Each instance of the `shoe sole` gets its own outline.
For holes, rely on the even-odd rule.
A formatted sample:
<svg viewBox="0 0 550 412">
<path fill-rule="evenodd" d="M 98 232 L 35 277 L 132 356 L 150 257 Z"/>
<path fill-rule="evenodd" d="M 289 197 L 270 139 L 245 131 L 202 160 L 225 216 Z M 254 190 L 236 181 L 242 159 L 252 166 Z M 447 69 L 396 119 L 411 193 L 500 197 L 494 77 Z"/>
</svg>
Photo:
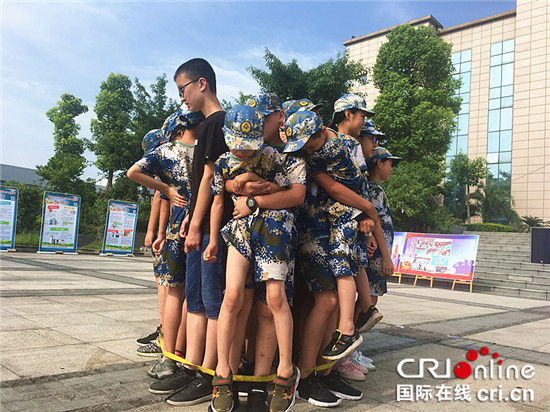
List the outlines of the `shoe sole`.
<svg viewBox="0 0 550 412">
<path fill-rule="evenodd" d="M 159 354 L 163 354 L 161 353 L 143 353 L 136 351 L 136 354 L 140 356 L 147 357 L 158 357 Z"/>
<path fill-rule="evenodd" d="M 152 340 L 149 342 L 145 343 L 141 343 L 136 341 L 136 343 L 137 345 L 142 347 L 145 346 L 149 345 L 149 344 L 154 342 L 156 340 Z"/>
<path fill-rule="evenodd" d="M 370 318 L 368 320 L 358 331 L 359 333 L 363 333 L 368 331 L 373 328 L 376 324 L 382 320 L 383 316 L 379 311 L 378 313 L 373 316 Z"/>
<path fill-rule="evenodd" d="M 322 357 L 325 359 L 330 360 L 338 360 L 343 358 L 352 353 L 363 341 L 363 338 L 360 334 L 359 339 L 358 339 L 343 352 L 340 354 L 331 356 L 327 356 L 323 355 Z"/>
<path fill-rule="evenodd" d="M 168 398 L 166 401 L 168 403 L 175 406 L 186 406 L 198 404 L 203 403 L 209 401 L 211 401 L 212 397 L 212 394 L 208 394 L 200 398 L 194 399 L 196 400 L 184 401 L 174 401 Z"/>
<path fill-rule="evenodd" d="M 348 400 L 352 400 L 357 401 L 362 399 L 362 393 L 358 396 L 348 395 L 350 394 L 344 394 L 337 391 L 331 390 L 329 389 L 330 392 L 336 396 L 342 399 Z"/>
<path fill-rule="evenodd" d="M 320 407 L 335 407 L 341 404 L 342 400 L 343 399 L 338 399 L 338 401 L 333 403 L 318 401 L 312 398 L 308 398 L 300 396 L 299 392 L 295 390 L 295 392 L 299 398 L 311 404 L 312 405 Z"/>
<path fill-rule="evenodd" d="M 149 388 L 149 392 L 155 394 L 163 395 L 170 394 L 174 393 L 177 389 L 181 389 L 180 388 L 167 390 L 161 390 L 153 389 Z"/>
</svg>

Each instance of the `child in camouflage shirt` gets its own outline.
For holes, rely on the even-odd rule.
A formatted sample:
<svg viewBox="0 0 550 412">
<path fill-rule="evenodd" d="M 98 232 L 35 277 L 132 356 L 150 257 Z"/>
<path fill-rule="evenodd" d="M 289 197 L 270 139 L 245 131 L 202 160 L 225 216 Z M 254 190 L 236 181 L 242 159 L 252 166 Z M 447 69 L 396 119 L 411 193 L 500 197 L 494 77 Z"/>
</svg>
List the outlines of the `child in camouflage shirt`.
<svg viewBox="0 0 550 412">
<path fill-rule="evenodd" d="M 251 264 L 254 263 L 255 282 L 266 282 L 267 302 L 273 314 L 279 350 L 279 362 L 274 393 L 270 406 L 271 411 L 287 411 L 294 404 L 294 389 L 299 379 L 299 371 L 292 363 L 292 339 L 293 321 L 285 290 L 285 281 L 292 272 L 295 248 L 291 230 L 295 217 L 285 209 L 303 203 L 303 196 L 294 196 L 292 187 L 286 191 L 260 197 L 233 197 L 235 210 L 232 219 L 221 231 L 228 248 L 225 294 L 218 321 L 218 362 L 213 380 L 214 391 L 211 407 L 214 411 L 230 411 L 234 409 L 232 372 L 230 365 L 230 349 L 238 316 L 241 308 L 247 274 Z M 243 175 L 249 181 L 249 172 L 284 188 L 290 183 L 283 169 L 278 152 L 270 146 L 263 147 L 263 136 L 264 122 L 263 115 L 250 106 L 236 106 L 227 112 L 224 129 L 226 142 L 230 150 L 216 161 L 214 168 L 214 178 L 211 189 L 214 196 L 211 215 L 211 233 L 218 233 L 224 206 L 223 199 L 226 179 L 236 180 Z M 218 247 L 216 236 L 212 236 L 203 256 L 205 261 L 213 261 Z"/>
</svg>

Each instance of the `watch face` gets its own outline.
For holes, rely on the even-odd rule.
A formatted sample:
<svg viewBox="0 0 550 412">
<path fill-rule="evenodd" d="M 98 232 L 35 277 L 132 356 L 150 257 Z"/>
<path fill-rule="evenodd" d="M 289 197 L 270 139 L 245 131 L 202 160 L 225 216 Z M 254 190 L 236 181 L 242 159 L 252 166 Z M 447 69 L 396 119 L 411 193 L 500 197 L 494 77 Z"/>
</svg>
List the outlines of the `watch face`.
<svg viewBox="0 0 550 412">
<path fill-rule="evenodd" d="M 253 197 L 249 197 L 248 199 L 247 197 L 246 205 L 251 209 L 255 208 L 256 206 L 256 202 L 254 198 Z"/>
</svg>

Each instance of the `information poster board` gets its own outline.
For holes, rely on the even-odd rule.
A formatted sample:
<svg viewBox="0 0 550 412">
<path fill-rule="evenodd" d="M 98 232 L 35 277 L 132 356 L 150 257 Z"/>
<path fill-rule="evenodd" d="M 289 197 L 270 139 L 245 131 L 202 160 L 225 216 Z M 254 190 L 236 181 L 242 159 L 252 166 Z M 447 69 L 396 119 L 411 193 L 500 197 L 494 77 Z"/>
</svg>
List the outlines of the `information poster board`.
<svg viewBox="0 0 550 412">
<path fill-rule="evenodd" d="M 54 252 L 59 251 L 76 253 L 80 204 L 80 197 L 75 195 L 44 192 L 44 207 L 42 220 L 41 237 L 39 252 Z"/>
<path fill-rule="evenodd" d="M 17 205 L 18 199 L 18 190 L 11 188 L 0 188 L 0 250 L 14 249 L 14 242 L 16 226 Z"/>
<path fill-rule="evenodd" d="M 138 213 L 138 204 L 119 201 L 109 200 L 105 232 L 102 253 L 132 254 L 134 245 Z"/>
<path fill-rule="evenodd" d="M 395 232 L 391 255 L 397 273 L 472 282 L 473 279 L 479 236 L 475 235 L 431 234 L 400 232 Z"/>
</svg>

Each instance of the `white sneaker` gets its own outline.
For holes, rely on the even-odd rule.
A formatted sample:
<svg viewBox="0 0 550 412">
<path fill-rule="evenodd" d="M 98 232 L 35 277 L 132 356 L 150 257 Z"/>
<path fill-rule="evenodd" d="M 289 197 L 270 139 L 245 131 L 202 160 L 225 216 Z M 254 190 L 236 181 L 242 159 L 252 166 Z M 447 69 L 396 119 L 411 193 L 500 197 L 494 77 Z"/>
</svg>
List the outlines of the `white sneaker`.
<svg viewBox="0 0 550 412">
<path fill-rule="evenodd" d="M 376 368 L 373 363 L 372 359 L 364 355 L 360 350 L 355 350 L 349 357 L 353 362 L 370 370 L 375 370 Z"/>
</svg>

